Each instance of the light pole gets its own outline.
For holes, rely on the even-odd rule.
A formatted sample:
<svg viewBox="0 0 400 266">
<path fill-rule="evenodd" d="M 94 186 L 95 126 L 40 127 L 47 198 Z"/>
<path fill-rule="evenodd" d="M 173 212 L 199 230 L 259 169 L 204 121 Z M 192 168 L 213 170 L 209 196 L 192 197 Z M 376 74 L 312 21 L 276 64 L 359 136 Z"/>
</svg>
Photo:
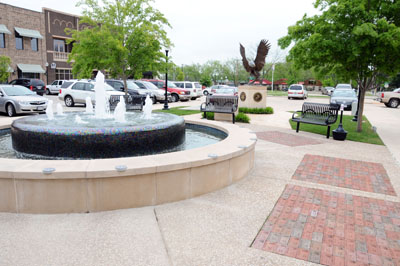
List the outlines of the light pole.
<svg viewBox="0 0 400 266">
<path fill-rule="evenodd" d="M 168 87 L 168 51 L 169 53 L 168 49 L 165 50 L 166 56 L 166 66 L 165 83 L 165 97 L 163 110 L 169 110 L 168 103 L 167 89 Z"/>
<path fill-rule="evenodd" d="M 272 68 L 272 92 L 274 88 L 274 72 L 275 66 L 273 63 Z"/>
</svg>

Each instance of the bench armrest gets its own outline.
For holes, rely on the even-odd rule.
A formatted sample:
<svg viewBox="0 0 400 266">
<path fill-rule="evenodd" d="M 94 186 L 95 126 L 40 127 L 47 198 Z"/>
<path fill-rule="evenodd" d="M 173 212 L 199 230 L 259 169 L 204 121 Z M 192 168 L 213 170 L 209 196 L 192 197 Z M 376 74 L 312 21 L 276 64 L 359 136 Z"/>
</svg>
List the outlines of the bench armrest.
<svg viewBox="0 0 400 266">
<path fill-rule="evenodd" d="M 294 116 L 296 115 L 300 112 L 301 113 L 303 112 L 301 111 L 295 111 L 292 115 L 292 119 L 299 117 L 300 116 Z"/>
<path fill-rule="evenodd" d="M 330 114 L 327 118 L 325 122 L 327 123 L 325 124 L 334 124 L 337 120 L 337 116 L 339 115 L 335 114 Z"/>
</svg>

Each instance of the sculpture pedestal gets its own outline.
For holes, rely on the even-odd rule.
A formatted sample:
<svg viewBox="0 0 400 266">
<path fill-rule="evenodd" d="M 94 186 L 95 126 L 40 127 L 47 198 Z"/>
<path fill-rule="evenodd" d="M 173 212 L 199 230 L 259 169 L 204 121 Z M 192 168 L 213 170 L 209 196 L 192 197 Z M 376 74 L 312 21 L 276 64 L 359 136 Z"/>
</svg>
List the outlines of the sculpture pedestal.
<svg viewBox="0 0 400 266">
<path fill-rule="evenodd" d="M 239 86 L 238 90 L 239 92 L 239 108 L 241 107 L 254 108 L 265 108 L 267 105 L 266 96 L 267 98 L 267 88 L 262 86 L 248 85 L 242 85 L 244 86 Z"/>
</svg>

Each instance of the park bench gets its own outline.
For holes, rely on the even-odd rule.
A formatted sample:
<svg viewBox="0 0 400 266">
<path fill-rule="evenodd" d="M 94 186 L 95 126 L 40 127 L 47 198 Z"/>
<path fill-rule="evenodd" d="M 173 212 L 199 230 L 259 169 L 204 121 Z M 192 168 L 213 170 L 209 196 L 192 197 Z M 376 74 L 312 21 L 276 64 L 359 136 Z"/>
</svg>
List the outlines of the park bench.
<svg viewBox="0 0 400 266">
<path fill-rule="evenodd" d="M 299 129 L 300 123 L 304 123 L 311 124 L 326 126 L 328 127 L 326 137 L 329 138 L 330 134 L 330 125 L 334 124 L 337 121 L 338 113 L 340 106 L 335 104 L 325 104 L 305 102 L 302 106 L 302 110 L 295 112 L 292 116 L 292 121 L 297 123 L 296 133 Z"/>
<path fill-rule="evenodd" d="M 206 117 L 206 113 L 208 112 L 219 113 L 228 113 L 232 114 L 232 122 L 235 123 L 235 112 L 237 111 L 238 107 L 238 96 L 232 96 L 226 95 L 228 96 L 216 95 L 208 95 L 206 98 L 206 102 L 202 103 L 200 107 L 200 111 L 205 113 L 204 114 L 205 119 Z"/>
<path fill-rule="evenodd" d="M 133 111 L 137 110 L 138 111 L 142 111 L 143 107 L 144 97 L 139 95 L 131 95 L 127 94 L 129 95 L 122 95 L 124 96 L 118 95 L 111 95 L 109 99 L 110 112 L 111 111 L 115 110 L 115 109 L 120 100 L 120 97 L 123 97 L 125 99 L 126 109 L 128 111 Z"/>
</svg>

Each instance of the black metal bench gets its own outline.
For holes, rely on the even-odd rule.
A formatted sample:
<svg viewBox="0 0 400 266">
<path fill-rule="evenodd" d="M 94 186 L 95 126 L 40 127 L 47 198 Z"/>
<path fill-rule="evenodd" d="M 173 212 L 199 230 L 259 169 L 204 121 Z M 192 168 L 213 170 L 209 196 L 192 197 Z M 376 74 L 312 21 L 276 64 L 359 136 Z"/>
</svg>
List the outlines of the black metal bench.
<svg viewBox="0 0 400 266">
<path fill-rule="evenodd" d="M 206 117 L 206 113 L 208 112 L 219 113 L 231 113 L 232 115 L 232 120 L 234 124 L 235 122 L 235 112 L 237 111 L 238 107 L 238 96 L 228 96 L 210 95 L 206 97 L 206 102 L 202 103 L 200 107 L 200 111 L 205 113 L 204 114 L 205 119 Z"/>
<path fill-rule="evenodd" d="M 120 97 L 123 97 L 125 99 L 126 109 L 128 111 L 133 111 L 137 110 L 138 111 L 142 111 L 143 107 L 144 98 L 143 96 L 135 95 L 131 95 L 127 94 L 129 95 L 122 95 L 124 96 L 118 95 L 111 95 L 109 99 L 110 112 L 111 111 L 115 110 L 115 109 L 120 100 Z"/>
<path fill-rule="evenodd" d="M 301 111 L 296 111 L 292 116 L 292 121 L 297 123 L 296 133 L 299 129 L 300 123 L 304 123 L 311 124 L 327 126 L 328 127 L 326 137 L 329 138 L 330 134 L 330 125 L 334 124 L 337 121 L 338 113 L 340 106 L 335 104 L 326 104 L 314 103 L 304 102 Z M 298 113 L 300 112 L 300 116 Z"/>
</svg>

